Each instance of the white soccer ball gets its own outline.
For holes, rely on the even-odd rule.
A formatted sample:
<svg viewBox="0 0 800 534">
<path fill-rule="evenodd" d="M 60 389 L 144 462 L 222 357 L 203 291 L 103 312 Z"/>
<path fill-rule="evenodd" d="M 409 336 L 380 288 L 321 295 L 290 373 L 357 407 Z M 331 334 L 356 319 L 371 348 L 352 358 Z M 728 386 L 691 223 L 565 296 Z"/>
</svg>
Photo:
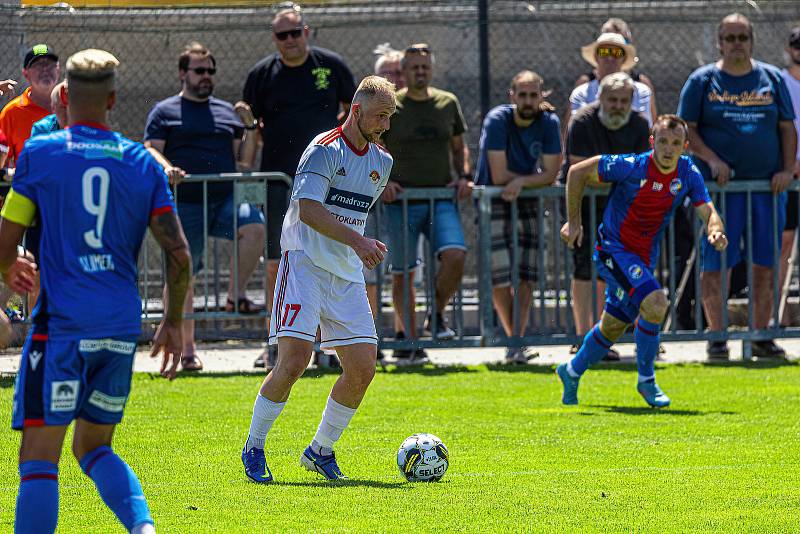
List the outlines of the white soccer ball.
<svg viewBox="0 0 800 534">
<path fill-rule="evenodd" d="M 449 465 L 449 450 L 437 436 L 427 433 L 419 433 L 406 438 L 401 445 L 397 455 L 398 468 L 408 481 L 415 482 L 427 481 L 431 482 L 440 480 L 447 470 Z"/>
</svg>

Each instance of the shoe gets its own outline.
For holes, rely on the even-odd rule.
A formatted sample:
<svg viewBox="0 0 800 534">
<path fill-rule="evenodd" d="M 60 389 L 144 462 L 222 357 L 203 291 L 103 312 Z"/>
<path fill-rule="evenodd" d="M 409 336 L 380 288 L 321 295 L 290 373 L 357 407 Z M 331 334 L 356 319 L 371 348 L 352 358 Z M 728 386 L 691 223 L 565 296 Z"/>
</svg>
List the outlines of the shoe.
<svg viewBox="0 0 800 534">
<path fill-rule="evenodd" d="M 309 445 L 304 451 L 300 459 L 301 466 L 304 466 L 307 470 L 321 474 L 328 480 L 347 480 L 348 478 L 341 471 L 337 464 L 334 453 L 325 456 L 316 454 Z"/>
<path fill-rule="evenodd" d="M 424 333 L 430 335 L 438 340 L 449 340 L 455 338 L 455 332 L 448 326 L 443 314 L 437 312 L 436 317 L 437 329 L 434 337 L 431 330 L 432 326 L 432 314 L 429 314 L 426 319 L 424 325 Z"/>
<path fill-rule="evenodd" d="M 506 364 L 513 365 L 523 365 L 528 363 L 528 358 L 524 353 L 522 348 L 518 348 L 508 347 L 506 351 L 505 359 L 504 360 Z"/>
<path fill-rule="evenodd" d="M 13 306 L 5 307 L 5 313 L 7 317 L 11 323 L 24 322 L 25 318 L 23 312 L 18 308 Z"/>
<path fill-rule="evenodd" d="M 779 346 L 772 340 L 768 340 L 766 341 L 758 341 L 752 343 L 752 354 L 754 357 L 766 359 L 786 359 L 786 353 L 784 349 Z"/>
<path fill-rule="evenodd" d="M 260 353 L 254 363 L 254 368 L 264 368 L 268 372 L 275 367 L 277 360 L 277 345 L 269 345 L 265 350 Z"/>
<path fill-rule="evenodd" d="M 579 350 L 579 345 L 575 344 L 574 344 L 570 347 L 569 354 L 572 355 L 577 354 L 577 353 Z"/>
<path fill-rule="evenodd" d="M 527 361 L 537 358 L 541 355 L 532 347 L 525 346 L 521 348 L 521 353 L 523 354 Z"/>
<path fill-rule="evenodd" d="M 430 363 L 430 360 L 425 349 L 419 348 L 414 350 L 410 359 L 409 364 L 412 365 L 424 365 Z"/>
<path fill-rule="evenodd" d="M 603 361 L 610 362 L 617 362 L 621 360 L 621 359 L 620 355 L 618 351 L 612 348 L 611 349 L 610 348 L 604 357 L 603 356 Z"/>
<path fill-rule="evenodd" d="M 414 353 L 414 349 L 394 349 L 392 353 L 392 357 L 397 360 L 410 360 Z M 394 337 L 397 341 L 406 339 L 404 332 L 396 332 Z"/>
<path fill-rule="evenodd" d="M 577 392 L 580 378 L 574 378 L 567 372 L 567 364 L 565 363 L 557 366 L 556 373 L 563 385 L 562 404 L 567 405 L 577 405 L 578 401 Z"/>
<path fill-rule="evenodd" d="M 729 350 L 726 341 L 708 341 L 706 350 L 707 355 L 710 360 L 729 360 Z"/>
<path fill-rule="evenodd" d="M 242 450 L 242 461 L 245 469 L 245 473 L 248 478 L 254 482 L 259 483 L 267 483 L 272 481 L 273 477 L 266 463 L 265 458 L 264 450 L 253 447 L 248 451 Z"/>
<path fill-rule="evenodd" d="M 265 311 L 265 306 L 256 304 L 252 301 L 246 298 L 240 298 L 236 304 L 229 297 L 226 302 L 225 311 L 231 313 L 237 312 L 241 314 L 256 314 Z"/>
<path fill-rule="evenodd" d="M 196 354 L 190 354 L 192 355 L 181 356 L 181 366 L 183 371 L 192 372 L 202 371 L 203 367 L 202 361 L 198 358 Z"/>
<path fill-rule="evenodd" d="M 653 379 L 637 384 L 637 390 L 650 407 L 659 408 L 670 406 L 670 398 L 659 388 L 654 379 Z"/>
</svg>

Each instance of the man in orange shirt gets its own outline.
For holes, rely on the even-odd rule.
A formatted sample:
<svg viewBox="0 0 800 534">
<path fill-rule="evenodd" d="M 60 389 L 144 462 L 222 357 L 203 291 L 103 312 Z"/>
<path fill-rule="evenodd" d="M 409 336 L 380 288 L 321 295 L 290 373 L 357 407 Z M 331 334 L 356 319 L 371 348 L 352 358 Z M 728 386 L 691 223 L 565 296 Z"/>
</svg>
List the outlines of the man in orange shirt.
<svg viewBox="0 0 800 534">
<path fill-rule="evenodd" d="M 39 44 L 34 46 L 26 53 L 23 63 L 23 75 L 30 85 L 20 96 L 10 101 L 0 112 L 0 127 L 7 137 L 9 146 L 8 163 L 13 165 L 16 160 L 30 134 L 33 123 L 43 118 L 51 113 L 50 95 L 60 76 L 60 68 L 58 62 L 58 56 L 47 44 Z"/>
</svg>

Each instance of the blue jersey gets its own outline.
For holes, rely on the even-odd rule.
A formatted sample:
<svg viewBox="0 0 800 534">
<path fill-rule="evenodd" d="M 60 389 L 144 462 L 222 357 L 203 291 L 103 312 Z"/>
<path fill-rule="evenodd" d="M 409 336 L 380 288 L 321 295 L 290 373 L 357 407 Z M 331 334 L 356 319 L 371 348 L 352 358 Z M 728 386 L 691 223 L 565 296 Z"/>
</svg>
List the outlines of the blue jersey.
<svg viewBox="0 0 800 534">
<path fill-rule="evenodd" d="M 598 165 L 598 174 L 601 182 L 613 184 L 601 226 L 599 227 L 597 249 L 609 252 L 627 251 L 636 255 L 652 269 L 658 256 L 661 237 L 675 209 L 687 194 L 695 207 L 711 201 L 699 170 L 687 156 L 681 156 L 675 169 L 670 174 L 663 174 L 654 162 L 651 151 L 640 154 L 618 155 L 602 155 Z"/>
<path fill-rule="evenodd" d="M 17 162 L 12 191 L 27 198 L 35 205 L 41 227 L 41 242 L 37 261 L 41 274 L 41 294 L 32 316 L 34 334 L 60 340 L 87 339 L 139 335 L 141 328 L 141 303 L 137 286 L 137 259 L 151 216 L 175 209 L 164 171 L 141 145 L 96 125 L 79 124 L 58 132 L 29 139 Z"/>
</svg>

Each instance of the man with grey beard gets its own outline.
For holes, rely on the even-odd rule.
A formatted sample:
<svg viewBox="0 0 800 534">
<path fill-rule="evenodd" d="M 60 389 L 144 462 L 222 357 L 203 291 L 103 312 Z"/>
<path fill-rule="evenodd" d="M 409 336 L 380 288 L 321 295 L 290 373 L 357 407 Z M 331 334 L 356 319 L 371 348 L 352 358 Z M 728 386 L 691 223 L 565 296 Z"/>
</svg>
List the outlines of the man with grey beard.
<svg viewBox="0 0 800 534">
<path fill-rule="evenodd" d="M 649 150 L 649 123 L 642 114 L 632 112 L 634 82 L 627 73 L 617 72 L 605 77 L 600 81 L 597 101 L 580 108 L 573 116 L 568 127 L 562 176 L 566 177 L 570 166 L 593 156 L 601 154 L 616 154 L 639 153 Z M 592 253 L 591 249 L 592 239 L 585 239 L 574 250 L 572 290 L 573 298 L 573 312 L 576 334 L 583 337 L 594 324 L 602 311 L 605 285 L 600 278 L 597 282 L 596 318 L 592 309 L 592 288 L 591 275 Z M 606 206 L 607 196 L 597 196 L 595 203 L 596 212 L 595 226 L 588 235 L 594 235 L 601 221 Z M 582 220 L 590 224 L 590 202 L 588 197 L 584 197 L 582 203 Z M 619 360 L 619 354 L 611 348 L 606 359 Z M 570 352 L 575 353 L 578 347 L 574 346 Z"/>
</svg>

